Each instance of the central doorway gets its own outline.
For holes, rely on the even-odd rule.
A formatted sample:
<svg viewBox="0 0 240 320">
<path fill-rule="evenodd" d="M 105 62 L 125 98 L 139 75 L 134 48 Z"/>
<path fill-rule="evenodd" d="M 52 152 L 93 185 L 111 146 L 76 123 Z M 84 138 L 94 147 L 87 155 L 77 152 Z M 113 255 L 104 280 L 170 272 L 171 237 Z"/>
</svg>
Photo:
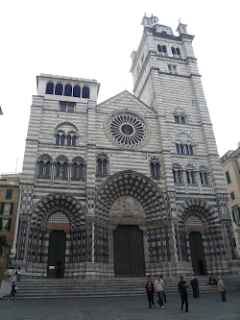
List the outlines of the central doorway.
<svg viewBox="0 0 240 320">
<path fill-rule="evenodd" d="M 117 229 L 114 232 L 114 269 L 116 277 L 145 277 L 145 265 L 144 256 L 143 237 L 143 233 L 138 226 L 130 225 L 118 225 Z"/>
<path fill-rule="evenodd" d="M 48 270 L 47 274 L 48 278 L 63 278 L 64 276 L 65 255 L 66 241 L 66 235 L 64 231 L 60 230 L 53 230 L 50 235 L 49 240 L 48 261 Z"/>
<path fill-rule="evenodd" d="M 198 232 L 190 232 L 189 235 L 189 239 L 191 256 L 194 274 L 197 275 L 205 275 L 206 273 L 206 267 L 204 255 L 203 243 L 201 234 Z"/>
</svg>

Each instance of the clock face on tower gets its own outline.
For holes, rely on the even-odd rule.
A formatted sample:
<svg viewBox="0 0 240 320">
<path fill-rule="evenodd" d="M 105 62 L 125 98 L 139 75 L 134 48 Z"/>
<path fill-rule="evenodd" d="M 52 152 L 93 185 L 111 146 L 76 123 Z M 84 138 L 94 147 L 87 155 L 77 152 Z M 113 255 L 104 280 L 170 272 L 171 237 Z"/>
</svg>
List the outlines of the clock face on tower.
<svg viewBox="0 0 240 320">
<path fill-rule="evenodd" d="M 146 141 L 148 131 L 147 130 L 147 126 L 145 120 L 138 116 L 132 113 L 126 112 L 120 112 L 113 115 L 108 119 L 107 124 L 107 132 L 108 136 L 113 143 L 123 148 L 134 148 L 142 146 Z"/>
</svg>

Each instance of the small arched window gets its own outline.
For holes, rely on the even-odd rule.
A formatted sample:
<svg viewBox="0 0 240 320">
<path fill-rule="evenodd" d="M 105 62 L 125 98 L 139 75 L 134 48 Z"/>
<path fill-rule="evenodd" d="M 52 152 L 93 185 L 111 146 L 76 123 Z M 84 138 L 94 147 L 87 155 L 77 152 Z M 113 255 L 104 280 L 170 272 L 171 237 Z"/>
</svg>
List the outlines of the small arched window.
<svg viewBox="0 0 240 320">
<path fill-rule="evenodd" d="M 189 145 L 189 154 L 192 155 L 193 155 L 193 149 L 191 145 Z"/>
<path fill-rule="evenodd" d="M 56 164 L 56 176 L 59 177 L 60 175 L 60 164 L 58 161 Z"/>
<path fill-rule="evenodd" d="M 83 87 L 82 96 L 82 98 L 87 98 L 88 100 L 89 96 L 89 88 L 87 87 Z"/>
<path fill-rule="evenodd" d="M 60 137 L 59 133 L 56 137 L 56 144 L 59 145 L 60 141 Z"/>
<path fill-rule="evenodd" d="M 53 94 L 54 90 L 54 86 L 52 82 L 49 82 L 46 87 L 46 92 L 44 93 L 49 94 Z"/>
<path fill-rule="evenodd" d="M 77 165 L 75 162 L 72 166 L 72 177 L 75 178 L 77 177 Z"/>
<path fill-rule="evenodd" d="M 71 144 L 71 139 L 72 141 L 71 135 L 68 135 L 67 140 L 67 145 L 70 146 Z"/>
<path fill-rule="evenodd" d="M 61 145 L 64 145 L 65 141 L 65 136 L 63 134 L 61 137 Z"/>
<path fill-rule="evenodd" d="M 208 176 L 209 175 L 205 172 L 200 172 L 200 176 L 201 184 L 204 185 L 209 185 Z"/>
<path fill-rule="evenodd" d="M 84 176 L 83 168 L 83 164 L 81 163 L 79 167 L 79 178 L 83 178 Z"/>
<path fill-rule="evenodd" d="M 166 46 L 162 46 L 162 49 L 163 53 L 167 53 Z"/>
<path fill-rule="evenodd" d="M 158 47 L 158 52 L 162 52 L 162 50 L 161 45 L 156 46 Z"/>
<path fill-rule="evenodd" d="M 171 50 L 173 54 L 176 54 L 176 51 L 174 47 L 171 47 Z"/>
<path fill-rule="evenodd" d="M 39 164 L 38 171 L 38 175 L 43 175 L 43 161 L 40 161 Z"/>
<path fill-rule="evenodd" d="M 107 173 L 107 161 L 108 160 L 104 159 L 102 165 L 103 163 L 103 173 Z"/>
<path fill-rule="evenodd" d="M 56 85 L 55 91 L 55 95 L 62 95 L 63 89 L 63 85 L 59 83 Z"/>
<path fill-rule="evenodd" d="M 173 169 L 174 182 L 177 183 L 182 183 L 182 173 L 180 168 L 178 167 Z"/>
<path fill-rule="evenodd" d="M 63 164 L 63 177 L 67 177 L 68 174 L 67 173 L 68 166 L 66 162 Z"/>
<path fill-rule="evenodd" d="M 46 171 L 45 175 L 48 176 L 50 176 L 50 173 L 51 163 L 48 161 L 46 165 Z"/>
<path fill-rule="evenodd" d="M 160 166 L 158 162 L 151 162 L 150 166 L 151 174 L 152 177 L 160 177 Z"/>
<path fill-rule="evenodd" d="M 73 96 L 76 97 L 80 97 L 80 87 L 79 86 L 75 86 L 73 90 Z"/>
<path fill-rule="evenodd" d="M 180 49 L 178 48 L 176 48 L 176 54 L 179 55 L 180 55 Z"/>
<path fill-rule="evenodd" d="M 72 145 L 75 146 L 76 146 L 76 136 L 73 136 L 72 139 Z"/>
<path fill-rule="evenodd" d="M 65 86 L 64 95 L 67 96 L 72 96 L 72 86 L 71 85 L 67 85 Z"/>
<path fill-rule="evenodd" d="M 97 171 L 98 173 L 102 173 L 102 161 L 103 160 L 99 159 L 97 161 Z"/>
</svg>

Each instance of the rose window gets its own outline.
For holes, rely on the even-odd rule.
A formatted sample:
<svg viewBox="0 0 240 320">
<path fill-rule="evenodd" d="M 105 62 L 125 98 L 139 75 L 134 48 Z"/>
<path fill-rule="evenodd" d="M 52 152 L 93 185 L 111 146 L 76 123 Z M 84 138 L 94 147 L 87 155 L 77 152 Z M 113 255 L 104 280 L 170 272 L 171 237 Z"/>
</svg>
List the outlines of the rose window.
<svg viewBox="0 0 240 320">
<path fill-rule="evenodd" d="M 132 114 L 122 113 L 123 114 L 118 114 L 111 117 L 108 122 L 107 126 L 107 130 L 110 137 L 115 143 L 123 147 L 130 148 L 137 147 L 141 146 L 146 139 L 147 133 L 146 125 L 143 119 L 141 119 L 137 116 Z"/>
</svg>

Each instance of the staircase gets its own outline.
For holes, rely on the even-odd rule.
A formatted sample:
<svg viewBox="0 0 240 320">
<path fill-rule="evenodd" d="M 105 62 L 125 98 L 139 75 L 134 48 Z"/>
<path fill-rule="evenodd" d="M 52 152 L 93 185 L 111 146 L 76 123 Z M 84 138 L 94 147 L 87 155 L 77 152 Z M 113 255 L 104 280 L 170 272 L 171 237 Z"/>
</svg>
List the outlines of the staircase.
<svg viewBox="0 0 240 320">
<path fill-rule="evenodd" d="M 146 295 L 145 287 L 147 280 L 146 278 L 115 278 L 111 280 L 105 280 L 65 279 L 24 279 L 17 283 L 18 287 L 17 295 L 18 299 L 46 299 L 90 297 L 109 297 L 132 296 Z M 222 278 L 226 287 L 227 292 L 232 291 L 240 291 L 240 275 L 232 275 L 230 276 L 223 276 Z M 218 292 L 218 286 L 208 285 L 209 276 L 199 276 L 198 278 L 200 291 L 200 295 L 203 293 L 213 293 Z M 164 278 L 167 284 L 166 289 L 166 294 L 177 294 L 177 286 L 179 281 L 179 277 L 172 277 L 170 278 Z M 190 282 L 191 278 L 186 278 L 189 285 L 188 290 L 190 295 L 192 291 L 189 281 Z"/>
</svg>

